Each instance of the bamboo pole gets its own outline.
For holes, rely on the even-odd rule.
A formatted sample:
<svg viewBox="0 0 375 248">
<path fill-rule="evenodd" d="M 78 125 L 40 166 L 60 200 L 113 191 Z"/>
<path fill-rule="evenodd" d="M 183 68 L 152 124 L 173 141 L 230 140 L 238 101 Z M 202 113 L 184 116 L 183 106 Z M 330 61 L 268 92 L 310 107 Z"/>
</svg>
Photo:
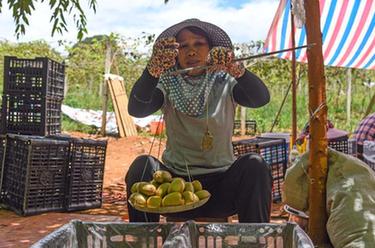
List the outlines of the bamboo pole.
<svg viewBox="0 0 375 248">
<path fill-rule="evenodd" d="M 297 136 L 297 117 L 296 96 L 296 57 L 295 50 L 292 50 L 292 101 L 292 131 L 291 144 L 293 148 L 295 145 L 296 140 Z M 291 15 L 291 35 L 292 47 L 295 47 L 295 33 L 294 16 L 293 11 L 290 11 Z M 291 3 L 291 10 L 292 8 L 292 1 Z"/>
<path fill-rule="evenodd" d="M 308 65 L 309 97 L 310 124 L 309 157 L 309 176 L 310 180 L 309 189 L 309 220 L 308 231 L 311 238 L 315 245 L 319 246 L 324 246 L 329 243 L 326 227 L 327 218 L 326 207 L 326 186 L 328 166 L 327 161 L 327 139 L 326 132 L 327 116 L 326 93 L 326 84 L 324 72 L 324 67 L 322 51 L 322 36 L 320 24 L 320 15 L 319 0 L 304 0 L 306 19 L 306 32 L 308 44 L 314 43 L 317 44 L 307 51 Z"/>
</svg>

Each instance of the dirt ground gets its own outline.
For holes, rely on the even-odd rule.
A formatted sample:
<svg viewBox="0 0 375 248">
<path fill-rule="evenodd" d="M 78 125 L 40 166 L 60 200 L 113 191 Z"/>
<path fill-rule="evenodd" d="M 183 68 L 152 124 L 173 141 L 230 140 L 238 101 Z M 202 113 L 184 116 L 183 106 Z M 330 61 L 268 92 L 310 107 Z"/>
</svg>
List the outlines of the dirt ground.
<svg viewBox="0 0 375 248">
<path fill-rule="evenodd" d="M 137 136 L 137 137 L 118 138 L 112 137 L 105 138 L 108 140 L 104 178 L 103 197 L 103 206 L 99 209 L 92 209 L 83 211 L 66 213 L 48 213 L 27 217 L 18 216 L 14 213 L 8 210 L 0 209 L 0 247 L 28 247 L 32 244 L 57 228 L 73 219 L 79 219 L 89 221 L 128 221 L 128 216 L 126 204 L 124 177 L 132 161 L 138 156 L 144 154 L 149 154 L 151 146 L 153 147 L 151 154 L 156 157 L 161 157 L 160 153 L 164 148 L 164 144 L 159 142 L 159 140 L 148 137 Z M 273 222 L 279 223 L 286 220 L 286 216 L 281 210 L 282 206 L 279 204 L 274 204 L 273 209 Z M 88 135 L 80 133 L 69 133 L 73 136 L 95 139 L 102 139 L 101 137 Z"/>
</svg>

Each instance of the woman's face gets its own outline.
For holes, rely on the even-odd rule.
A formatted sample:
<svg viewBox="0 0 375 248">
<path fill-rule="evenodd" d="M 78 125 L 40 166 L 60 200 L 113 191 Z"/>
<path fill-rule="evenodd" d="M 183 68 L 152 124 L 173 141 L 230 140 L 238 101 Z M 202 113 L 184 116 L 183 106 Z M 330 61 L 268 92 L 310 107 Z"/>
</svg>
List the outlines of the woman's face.
<svg viewBox="0 0 375 248">
<path fill-rule="evenodd" d="M 202 66 L 206 65 L 206 62 L 209 51 L 209 45 L 207 39 L 203 36 L 193 33 L 186 29 L 182 29 L 184 30 L 180 31 L 176 39 L 179 44 L 178 60 L 179 65 L 184 69 L 190 67 Z M 188 74 L 193 76 L 202 74 L 206 70 L 202 69 L 200 70 L 194 70 L 189 72 Z"/>
</svg>

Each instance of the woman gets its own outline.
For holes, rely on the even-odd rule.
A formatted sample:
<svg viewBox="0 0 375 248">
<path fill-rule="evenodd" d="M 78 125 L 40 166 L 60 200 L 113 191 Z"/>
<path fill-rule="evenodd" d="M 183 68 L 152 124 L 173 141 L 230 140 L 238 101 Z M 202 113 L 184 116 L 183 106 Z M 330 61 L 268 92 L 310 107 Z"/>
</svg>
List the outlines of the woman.
<svg viewBox="0 0 375 248">
<path fill-rule="evenodd" d="M 269 222 L 270 213 L 272 180 L 270 169 L 258 154 L 247 154 L 235 160 L 231 141 L 236 104 L 253 108 L 260 107 L 269 102 L 269 92 L 261 80 L 253 74 L 245 69 L 241 63 L 232 63 L 234 57 L 231 40 L 223 30 L 213 24 L 190 18 L 165 30 L 156 40 L 151 58 L 144 72 L 131 91 L 128 108 L 131 115 L 137 117 L 144 117 L 162 109 L 166 125 L 167 145 L 162 157 L 163 163 L 151 156 L 140 156 L 132 163 L 126 176 L 127 193 L 130 197 L 130 188 L 135 182 L 151 180 L 153 172 L 158 169 L 167 170 L 174 176 L 184 177 L 187 181 L 189 176 L 202 182 L 203 187 L 211 193 L 211 198 L 206 204 L 199 208 L 173 215 L 185 218 L 208 217 L 225 217 L 238 214 L 240 222 Z M 159 215 L 140 212 L 128 205 L 130 222 L 159 222 Z M 185 74 L 172 74 L 176 70 L 213 64 L 209 71 L 202 69 L 194 69 Z"/>
</svg>

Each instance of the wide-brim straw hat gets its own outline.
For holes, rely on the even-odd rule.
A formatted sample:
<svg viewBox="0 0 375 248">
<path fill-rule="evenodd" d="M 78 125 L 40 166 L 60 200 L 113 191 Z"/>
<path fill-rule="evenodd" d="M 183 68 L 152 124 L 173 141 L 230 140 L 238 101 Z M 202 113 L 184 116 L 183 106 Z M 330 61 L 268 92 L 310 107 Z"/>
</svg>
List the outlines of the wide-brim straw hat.
<svg viewBox="0 0 375 248">
<path fill-rule="evenodd" d="M 213 24 L 206 22 L 201 21 L 198 19 L 187 19 L 168 28 L 160 34 L 156 40 L 158 40 L 162 38 L 171 37 L 175 37 L 179 33 L 178 32 L 187 27 L 196 27 L 201 29 L 205 32 L 206 32 L 209 38 L 212 47 L 220 46 L 224 47 L 233 48 L 233 46 L 231 40 L 226 32 L 219 27 Z"/>
</svg>

